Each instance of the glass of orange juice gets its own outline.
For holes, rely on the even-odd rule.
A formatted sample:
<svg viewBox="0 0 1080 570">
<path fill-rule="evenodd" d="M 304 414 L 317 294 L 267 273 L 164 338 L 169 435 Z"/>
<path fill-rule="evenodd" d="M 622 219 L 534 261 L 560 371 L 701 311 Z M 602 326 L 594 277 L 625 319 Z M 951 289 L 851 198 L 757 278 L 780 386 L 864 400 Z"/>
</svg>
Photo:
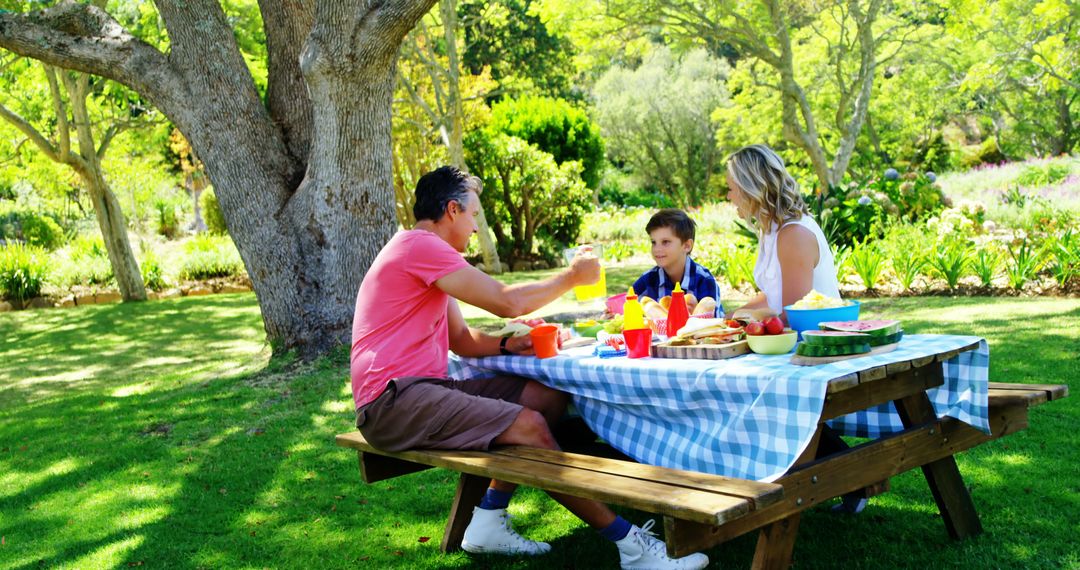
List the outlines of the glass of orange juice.
<svg viewBox="0 0 1080 570">
<path fill-rule="evenodd" d="M 607 294 L 605 268 L 601 264 L 600 271 L 600 277 L 597 282 L 589 285 L 577 286 L 573 288 L 575 298 L 579 301 L 586 301 L 598 298 L 606 298 Z M 599 245 L 587 244 L 573 248 L 568 248 L 563 250 L 564 259 L 569 264 L 580 249 L 591 248 L 591 254 L 603 260 L 603 248 Z"/>
</svg>

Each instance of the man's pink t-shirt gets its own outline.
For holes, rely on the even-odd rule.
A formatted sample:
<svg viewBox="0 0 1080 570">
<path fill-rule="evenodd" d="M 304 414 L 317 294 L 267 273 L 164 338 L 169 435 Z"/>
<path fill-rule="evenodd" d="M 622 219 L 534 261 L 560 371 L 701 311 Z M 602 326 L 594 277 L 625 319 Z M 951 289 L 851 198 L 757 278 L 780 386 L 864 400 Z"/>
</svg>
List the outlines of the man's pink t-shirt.
<svg viewBox="0 0 1080 570">
<path fill-rule="evenodd" d="M 453 272 L 469 266 L 460 254 L 436 234 L 423 230 L 408 230 L 397 233 L 377 255 L 361 284 L 356 301 L 352 335 L 351 364 L 351 381 L 355 404 L 357 408 L 373 401 L 381 394 L 391 379 L 410 376 L 446 377 L 449 345 L 447 314 L 449 296 L 435 285 L 435 281 Z"/>
</svg>

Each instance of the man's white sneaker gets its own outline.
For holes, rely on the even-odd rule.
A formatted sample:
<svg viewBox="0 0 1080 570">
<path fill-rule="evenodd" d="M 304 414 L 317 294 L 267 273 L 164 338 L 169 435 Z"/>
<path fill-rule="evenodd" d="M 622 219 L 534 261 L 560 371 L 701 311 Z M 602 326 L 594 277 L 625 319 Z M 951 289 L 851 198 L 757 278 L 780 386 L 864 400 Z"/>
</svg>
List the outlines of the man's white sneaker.
<svg viewBox="0 0 1080 570">
<path fill-rule="evenodd" d="M 698 570 L 706 567 L 709 561 L 707 556 L 702 553 L 695 553 L 682 558 L 673 559 L 668 556 L 665 543 L 657 538 L 650 530 L 654 526 L 655 520 L 649 520 L 640 528 L 634 524 L 627 536 L 615 543 L 619 552 L 621 569 L 626 570 L 665 570 L 669 569 L 688 570 Z"/>
<path fill-rule="evenodd" d="M 473 517 L 465 532 L 462 544 L 463 550 L 472 553 L 486 553 L 540 555 L 549 552 L 551 547 L 548 543 L 528 540 L 516 533 L 510 526 L 510 516 L 505 509 L 482 509 L 475 507 L 473 513 Z"/>
</svg>

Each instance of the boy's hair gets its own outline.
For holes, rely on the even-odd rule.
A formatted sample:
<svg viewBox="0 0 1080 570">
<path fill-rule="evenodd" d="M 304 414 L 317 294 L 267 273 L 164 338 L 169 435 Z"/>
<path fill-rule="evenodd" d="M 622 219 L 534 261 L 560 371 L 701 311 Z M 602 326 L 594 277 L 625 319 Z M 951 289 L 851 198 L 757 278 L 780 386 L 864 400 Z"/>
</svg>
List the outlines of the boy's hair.
<svg viewBox="0 0 1080 570">
<path fill-rule="evenodd" d="M 670 208 L 660 210 L 652 216 L 646 226 L 646 232 L 650 234 L 655 230 L 661 228 L 669 228 L 680 240 L 684 242 L 695 239 L 696 231 L 696 223 L 681 209 Z"/>
<path fill-rule="evenodd" d="M 464 207 L 468 192 L 472 191 L 479 195 L 482 191 L 482 182 L 476 176 L 472 176 L 453 166 L 443 166 L 435 170 L 427 173 L 418 180 L 415 191 L 415 202 L 413 208 L 414 217 L 417 221 L 426 220 L 438 221 L 444 214 L 450 201 L 456 201 Z"/>
<path fill-rule="evenodd" d="M 809 212 L 801 194 L 799 185 L 787 171 L 783 159 L 774 151 L 762 143 L 741 148 L 727 159 L 727 173 L 750 202 L 750 219 L 761 223 L 765 232 L 770 232 L 773 226 L 779 227 L 787 220 L 800 218 Z"/>
</svg>

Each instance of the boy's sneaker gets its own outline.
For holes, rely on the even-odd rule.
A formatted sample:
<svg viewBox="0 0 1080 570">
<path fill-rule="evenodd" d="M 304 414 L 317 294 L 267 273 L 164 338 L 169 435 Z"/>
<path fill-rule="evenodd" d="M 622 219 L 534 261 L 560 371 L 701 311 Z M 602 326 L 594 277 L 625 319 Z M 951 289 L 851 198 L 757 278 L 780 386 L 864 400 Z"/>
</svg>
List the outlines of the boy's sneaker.
<svg viewBox="0 0 1080 570">
<path fill-rule="evenodd" d="M 548 543 L 528 540 L 521 536 L 512 529 L 509 522 L 510 516 L 505 509 L 482 509 L 475 506 L 472 519 L 465 532 L 462 544 L 463 550 L 472 553 L 488 553 L 538 555 L 548 553 L 551 547 Z"/>
<path fill-rule="evenodd" d="M 673 559 L 668 556 L 665 543 L 657 538 L 650 530 L 654 526 L 655 520 L 649 520 L 641 527 L 633 526 L 627 536 L 615 543 L 619 550 L 621 569 L 626 570 L 665 570 L 669 569 L 688 570 L 698 570 L 706 567 L 709 561 L 707 556 L 702 553 L 695 553 L 682 558 Z"/>
</svg>

